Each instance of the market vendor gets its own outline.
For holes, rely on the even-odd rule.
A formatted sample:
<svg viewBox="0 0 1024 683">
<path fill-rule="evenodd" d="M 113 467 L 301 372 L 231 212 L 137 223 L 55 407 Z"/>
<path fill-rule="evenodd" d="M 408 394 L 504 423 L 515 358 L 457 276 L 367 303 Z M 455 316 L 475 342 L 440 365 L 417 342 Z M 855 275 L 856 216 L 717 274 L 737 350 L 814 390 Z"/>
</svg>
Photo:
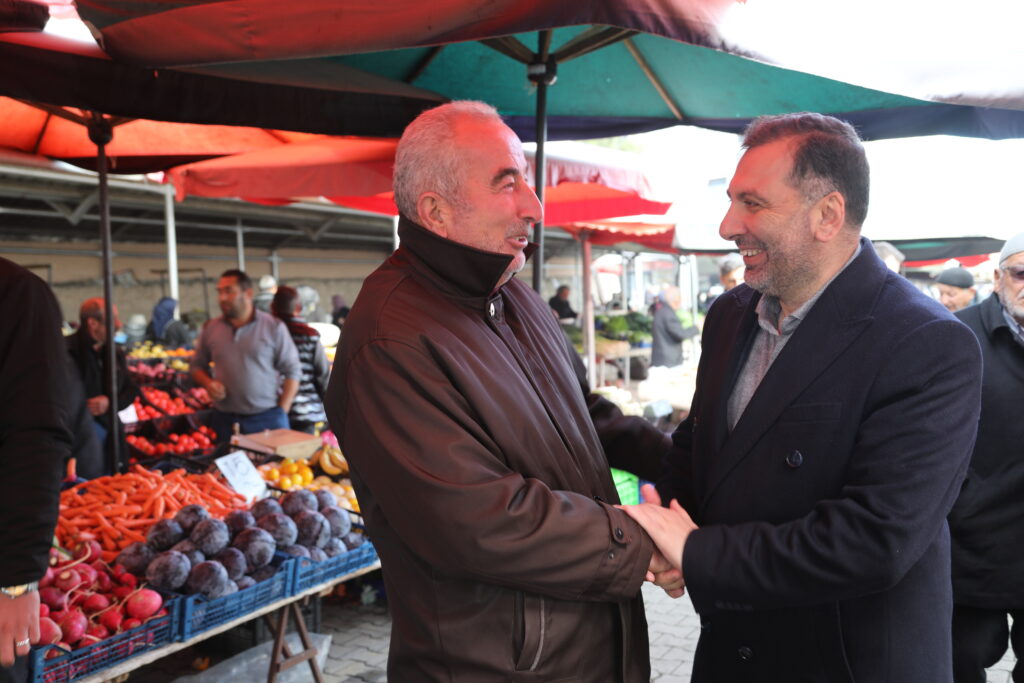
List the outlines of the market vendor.
<svg viewBox="0 0 1024 683">
<path fill-rule="evenodd" d="M 616 491 L 562 332 L 547 303 L 515 276 L 533 250 L 526 239 L 531 225 L 542 218 L 542 206 L 530 188 L 520 141 L 490 106 L 477 102 L 453 102 L 421 114 L 402 135 L 395 160 L 395 196 L 400 212 L 400 248 L 366 280 L 348 318 L 325 403 L 330 421 L 348 460 L 368 531 L 381 557 L 393 623 L 387 678 L 394 681 L 570 680 L 635 683 L 650 681 L 647 634 L 640 588 L 649 570 L 661 573 L 666 564 L 643 531 L 616 506 Z"/>
<path fill-rule="evenodd" d="M 113 446 L 113 437 L 110 409 L 111 390 L 107 368 L 107 332 L 105 316 L 105 299 L 98 297 L 85 300 L 80 306 L 78 330 L 66 339 L 68 352 L 84 386 L 87 409 L 92 416 L 97 438 L 109 459 Z M 117 412 L 127 408 L 139 394 L 138 389 L 128 371 L 126 357 L 122 348 L 118 346 L 115 351 L 117 398 Z M 121 325 L 116 306 L 112 306 L 115 330 L 119 330 Z M 119 435 L 123 428 L 118 418 L 117 425 Z"/>
<path fill-rule="evenodd" d="M 233 269 L 224 272 L 217 283 L 218 300 L 223 316 L 208 321 L 197 340 L 191 370 L 192 379 L 207 390 L 215 405 L 210 425 L 217 433 L 219 443 L 228 441 L 237 423 L 242 434 L 289 427 L 287 414 L 298 391 L 301 369 L 297 350 L 285 325 L 273 316 L 256 309 L 253 303 L 253 282 L 243 271 Z"/>
</svg>

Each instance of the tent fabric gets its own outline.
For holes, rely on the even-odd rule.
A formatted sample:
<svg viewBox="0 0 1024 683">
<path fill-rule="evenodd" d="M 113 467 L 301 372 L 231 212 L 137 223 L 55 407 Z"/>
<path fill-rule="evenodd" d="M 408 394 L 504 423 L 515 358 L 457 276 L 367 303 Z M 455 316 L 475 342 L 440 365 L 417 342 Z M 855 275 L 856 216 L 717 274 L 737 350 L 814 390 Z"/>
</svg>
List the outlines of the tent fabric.
<svg viewBox="0 0 1024 683">
<path fill-rule="evenodd" d="M 588 240 L 594 245 L 609 246 L 628 242 L 663 251 L 674 253 L 678 251 L 674 246 L 676 227 L 675 223 L 652 223 L 638 218 L 637 219 L 625 218 L 602 221 L 582 221 L 558 226 L 563 230 L 571 234 L 578 239 L 585 233 Z"/>
<path fill-rule="evenodd" d="M 115 61 L 98 48 L 47 34 L 11 33 L 0 34 L 0 96 L 96 111 L 126 117 L 179 122 L 248 126 L 323 134 L 397 136 L 420 111 L 445 101 L 442 96 L 360 72 L 344 65 L 319 64 L 319 71 L 293 74 L 257 69 L 256 65 L 235 65 L 220 67 L 216 75 L 198 71 L 142 68 Z"/>
<path fill-rule="evenodd" d="M 523 140 L 534 139 L 535 86 L 527 80 L 525 63 L 538 60 L 538 30 L 552 30 L 552 59 L 558 63 L 558 79 L 548 97 L 550 139 L 593 137 L 640 132 L 679 123 L 730 131 L 742 130 L 753 116 L 791 111 L 818 111 L 854 121 L 865 139 L 942 133 L 996 138 L 1024 136 L 1024 101 L 1017 86 L 996 90 L 990 101 L 975 96 L 966 104 L 943 104 L 941 100 L 954 100 L 981 74 L 968 68 L 943 74 L 948 92 L 936 92 L 921 100 L 898 88 L 876 88 L 870 75 L 858 80 L 859 86 L 786 68 L 786 59 L 770 59 L 726 32 L 727 21 L 741 9 L 734 0 L 596 0 L 584 3 L 550 3 L 537 0 L 441 0 L 429 3 L 411 0 L 387 0 L 370 4 L 346 0 L 312 0 L 291 4 L 268 0 L 182 0 L 174 3 L 145 0 L 90 0 L 78 9 L 101 32 L 105 49 L 122 61 L 151 66 L 207 65 L 246 61 L 300 70 L 287 59 L 344 65 L 394 81 L 405 81 L 451 98 L 480 98 L 497 106 Z M 910 82 L 938 51 L 948 51 L 953 37 L 936 36 L 930 52 L 906 53 L 884 65 L 887 72 L 902 71 Z M 631 37 L 611 42 L 577 58 L 567 58 L 590 26 L 615 27 Z M 864 37 L 835 35 L 835 41 L 858 40 L 847 52 L 861 55 Z M 673 111 L 651 83 L 641 59 L 677 109 Z M 831 10 L 840 19 L 843 12 L 861 12 L 851 4 L 839 3 Z M 920 4 L 924 14 L 936 12 L 922 0 L 907 0 Z M 793 10 L 777 13 L 792 23 Z M 761 33 L 774 31 L 770 24 L 763 24 Z M 498 43 L 515 58 L 497 51 Z"/>
</svg>

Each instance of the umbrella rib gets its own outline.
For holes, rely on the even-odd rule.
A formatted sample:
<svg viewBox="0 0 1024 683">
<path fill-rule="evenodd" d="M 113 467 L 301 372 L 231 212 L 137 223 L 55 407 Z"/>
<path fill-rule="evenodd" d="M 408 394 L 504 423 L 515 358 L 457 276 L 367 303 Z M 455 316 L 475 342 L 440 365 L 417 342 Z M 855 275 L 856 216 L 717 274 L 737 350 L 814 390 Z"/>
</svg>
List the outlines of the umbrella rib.
<svg viewBox="0 0 1024 683">
<path fill-rule="evenodd" d="M 42 103 L 23 100 L 19 99 L 18 101 L 29 106 L 39 109 L 53 115 L 80 125 L 88 125 L 89 119 L 83 116 L 75 114 L 62 107 Z"/>
<path fill-rule="evenodd" d="M 637 31 L 605 26 L 594 26 L 572 38 L 556 51 L 554 58 L 556 63 L 561 63 L 584 55 L 635 35 Z"/>
<path fill-rule="evenodd" d="M 413 67 L 407 76 L 403 79 L 405 83 L 411 84 L 422 75 L 426 69 L 439 54 L 441 50 L 446 46 L 443 45 L 431 47 L 424 56 Z"/>
<path fill-rule="evenodd" d="M 631 38 L 627 38 L 624 42 L 630 53 L 652 85 L 669 108 L 676 119 L 682 121 L 684 118 L 682 111 L 672 98 L 658 77 L 634 43 Z"/>
<path fill-rule="evenodd" d="M 534 59 L 534 53 L 520 41 L 511 35 L 497 38 L 489 39 L 480 41 L 482 44 L 524 64 L 530 64 Z"/>
</svg>

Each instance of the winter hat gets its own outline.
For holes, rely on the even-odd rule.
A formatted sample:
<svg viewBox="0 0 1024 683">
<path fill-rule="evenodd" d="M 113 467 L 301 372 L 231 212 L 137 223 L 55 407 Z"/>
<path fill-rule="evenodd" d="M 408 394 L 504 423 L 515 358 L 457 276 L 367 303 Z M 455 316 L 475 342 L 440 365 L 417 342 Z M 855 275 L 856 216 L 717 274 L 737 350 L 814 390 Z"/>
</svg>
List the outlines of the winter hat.
<svg viewBox="0 0 1024 683">
<path fill-rule="evenodd" d="M 1024 232 L 1021 232 L 1008 239 L 1001 250 L 998 263 L 1001 265 L 1011 256 L 1017 253 L 1024 251 Z"/>
<path fill-rule="evenodd" d="M 974 279 L 970 272 L 961 267 L 957 267 L 944 270 L 935 279 L 936 283 L 967 289 L 974 286 Z"/>
</svg>

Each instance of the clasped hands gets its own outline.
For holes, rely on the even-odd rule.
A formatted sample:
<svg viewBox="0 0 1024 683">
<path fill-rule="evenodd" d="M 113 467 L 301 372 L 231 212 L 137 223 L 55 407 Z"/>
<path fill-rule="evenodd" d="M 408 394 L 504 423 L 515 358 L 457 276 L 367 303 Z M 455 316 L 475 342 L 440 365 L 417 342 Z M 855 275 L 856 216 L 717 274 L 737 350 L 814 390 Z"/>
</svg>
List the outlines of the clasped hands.
<svg viewBox="0 0 1024 683">
<path fill-rule="evenodd" d="M 647 580 L 662 588 L 670 597 L 677 598 L 685 593 L 685 584 L 682 574 L 682 560 L 683 550 L 687 537 L 697 526 L 686 511 L 674 498 L 668 507 L 662 507 L 661 499 L 654 486 L 649 484 L 642 487 L 643 504 L 628 506 L 618 506 L 633 518 L 649 534 L 656 546 L 647 575 Z"/>
</svg>

